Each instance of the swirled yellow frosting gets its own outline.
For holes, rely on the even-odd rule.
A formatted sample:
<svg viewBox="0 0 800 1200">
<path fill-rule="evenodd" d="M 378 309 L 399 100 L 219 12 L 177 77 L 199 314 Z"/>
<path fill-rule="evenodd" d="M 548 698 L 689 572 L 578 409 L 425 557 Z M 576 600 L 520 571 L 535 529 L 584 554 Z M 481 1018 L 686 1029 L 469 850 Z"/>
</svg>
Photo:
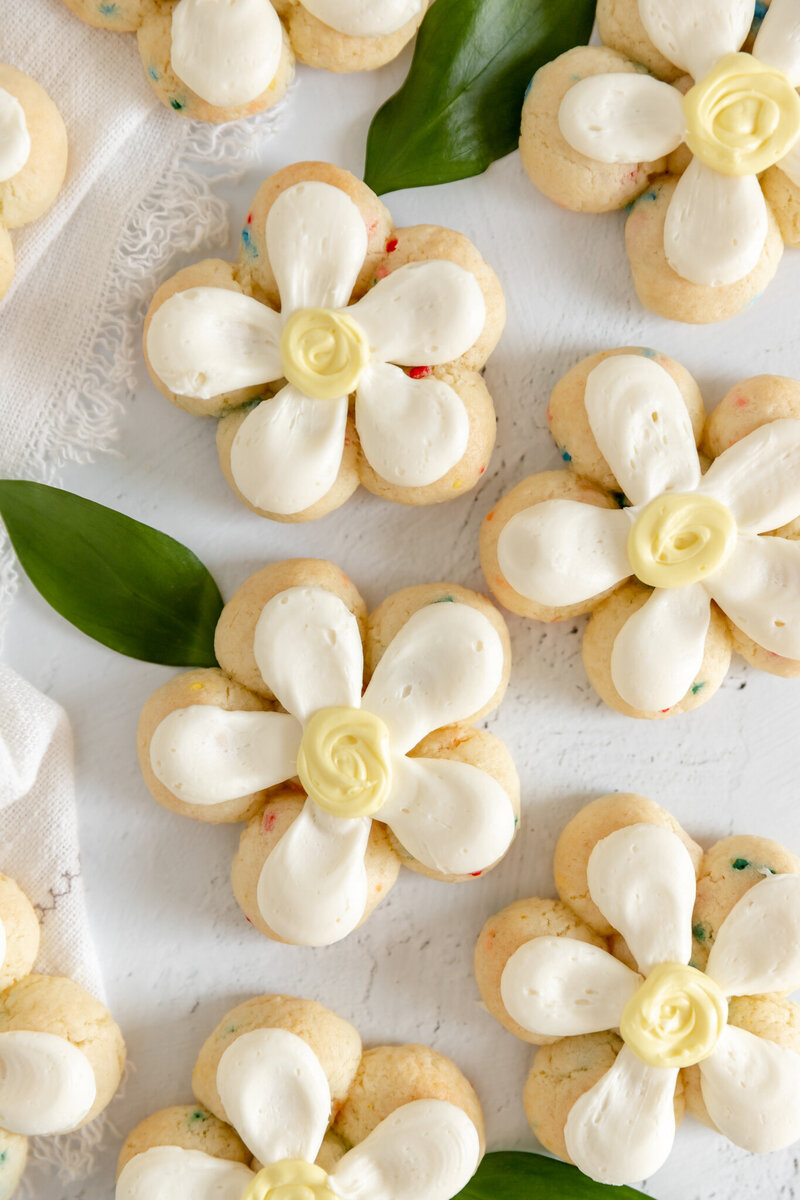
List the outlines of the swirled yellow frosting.
<svg viewBox="0 0 800 1200">
<path fill-rule="evenodd" d="M 324 308 L 299 309 L 288 318 L 283 330 L 280 345 L 284 377 L 306 395 L 318 399 L 334 399 L 347 396 L 354 391 L 362 372 L 370 358 L 370 346 L 366 335 L 357 322 L 346 313 Z"/>
<path fill-rule="evenodd" d="M 380 718 L 364 710 L 346 707 L 327 707 L 316 712 L 309 720 L 305 729 L 297 759 L 298 776 L 308 795 L 322 808 L 336 816 L 348 818 L 371 816 L 382 807 L 389 795 L 392 774 L 388 728 Z"/>
<path fill-rule="evenodd" d="M 722 58 L 709 74 L 693 86 L 682 101 L 687 124 L 686 142 L 693 153 L 708 166 L 726 175 L 739 176 L 761 173 L 784 157 L 800 136 L 800 97 L 788 78 L 780 69 L 768 65 L 745 53 L 734 53 Z"/>
<path fill-rule="evenodd" d="M 709 496 L 699 494 L 666 493 L 647 504 L 634 523 L 628 536 L 627 553 L 634 573 L 644 583 L 652 587 L 671 588 L 689 585 L 707 578 L 724 562 L 733 546 L 737 530 L 733 514 L 725 505 Z"/>
<path fill-rule="evenodd" d="M 284 1160 L 260 1171 L 244 1193 L 242 1200 L 338 1200 L 334 1193 L 330 1188 L 328 1176 L 321 1167 L 298 1160 Z"/>
<path fill-rule="evenodd" d="M 726 1025 L 728 1008 L 726 999 L 714 981 L 695 968 L 680 963 L 664 963 L 655 967 L 625 1007 L 620 1024 L 620 1035 L 642 1061 L 652 1066 L 682 1068 L 704 1060 L 712 1053 Z"/>
</svg>

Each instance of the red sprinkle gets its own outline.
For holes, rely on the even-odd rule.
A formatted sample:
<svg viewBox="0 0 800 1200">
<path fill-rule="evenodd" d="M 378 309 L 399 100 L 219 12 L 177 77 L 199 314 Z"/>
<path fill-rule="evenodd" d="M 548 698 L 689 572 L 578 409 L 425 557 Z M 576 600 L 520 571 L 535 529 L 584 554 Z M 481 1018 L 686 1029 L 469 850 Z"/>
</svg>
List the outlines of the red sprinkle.
<svg viewBox="0 0 800 1200">
<path fill-rule="evenodd" d="M 409 370 L 409 374 L 412 379 L 419 379 L 425 377 L 431 373 L 431 368 L 428 366 L 417 366 L 419 367 L 414 367 Z"/>
<path fill-rule="evenodd" d="M 252 213 L 249 213 L 247 217 L 247 223 L 248 225 L 252 223 Z"/>
<path fill-rule="evenodd" d="M 397 248 L 398 244 L 398 238 L 395 237 L 388 240 L 386 244 L 386 252 L 390 253 L 394 252 Z"/>
<path fill-rule="evenodd" d="M 471 873 L 471 877 L 479 877 L 482 875 L 482 871 L 479 871 Z"/>
<path fill-rule="evenodd" d="M 277 818 L 274 812 L 265 813 L 262 825 L 264 832 L 270 832 L 275 826 Z"/>
<path fill-rule="evenodd" d="M 482 466 L 479 471 L 479 475 L 482 475 L 485 471 L 485 466 Z"/>
</svg>

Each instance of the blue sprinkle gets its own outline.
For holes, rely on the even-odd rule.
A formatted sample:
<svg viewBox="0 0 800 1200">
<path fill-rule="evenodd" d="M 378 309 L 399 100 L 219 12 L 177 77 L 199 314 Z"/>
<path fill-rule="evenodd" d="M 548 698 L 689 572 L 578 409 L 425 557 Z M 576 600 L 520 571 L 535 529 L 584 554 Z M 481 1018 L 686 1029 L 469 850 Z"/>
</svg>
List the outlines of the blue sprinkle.
<svg viewBox="0 0 800 1200">
<path fill-rule="evenodd" d="M 117 11 L 117 7 L 116 3 L 101 3 L 98 7 L 100 12 L 104 15 L 115 15 Z"/>
<path fill-rule="evenodd" d="M 752 24 L 750 32 L 750 36 L 755 36 L 759 30 L 768 10 L 767 5 L 760 0 L 757 0 Z"/>
<path fill-rule="evenodd" d="M 532 77 L 526 88 L 525 93 L 525 98 L 527 98 L 530 92 L 533 85 L 533 79 Z"/>
<path fill-rule="evenodd" d="M 657 356 L 657 352 L 650 348 L 640 347 L 640 353 L 645 357 L 651 359 L 655 359 Z"/>
<path fill-rule="evenodd" d="M 564 462 L 568 463 L 572 461 L 572 457 L 566 448 L 561 448 L 561 456 Z"/>
<path fill-rule="evenodd" d="M 248 229 L 244 228 L 242 231 L 242 243 L 247 253 L 252 257 L 258 257 L 258 250 L 253 244 Z"/>
<path fill-rule="evenodd" d="M 582 77 L 578 74 L 572 74 L 570 77 L 571 81 L 576 82 L 580 81 Z"/>
<path fill-rule="evenodd" d="M 158 77 L 158 73 L 154 67 L 150 66 L 148 69 L 148 74 L 152 80 L 157 81 Z"/>
</svg>

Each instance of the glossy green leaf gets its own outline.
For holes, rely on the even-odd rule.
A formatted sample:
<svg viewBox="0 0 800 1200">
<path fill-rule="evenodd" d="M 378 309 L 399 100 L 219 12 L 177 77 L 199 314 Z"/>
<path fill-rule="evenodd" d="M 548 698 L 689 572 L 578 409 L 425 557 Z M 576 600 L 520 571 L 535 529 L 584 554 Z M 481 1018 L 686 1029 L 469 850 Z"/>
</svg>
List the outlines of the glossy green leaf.
<svg viewBox="0 0 800 1200">
<path fill-rule="evenodd" d="M 402 188 L 444 183 L 482 173 L 493 161 L 515 150 L 519 138 L 521 110 L 527 86 L 538 68 L 575 45 L 587 42 L 594 22 L 595 0 L 435 0 L 421 25 L 409 74 L 402 88 L 384 104 L 373 119 L 368 136 L 365 175 L 366 183 L 379 194 Z"/>
<path fill-rule="evenodd" d="M 483 1160 L 476 1174 L 455 1200 L 614 1200 L 641 1200 L 643 1193 L 628 1187 L 612 1186 L 594 1182 L 573 1166 L 537 1154 L 514 1152 L 489 1153 Z"/>
<path fill-rule="evenodd" d="M 0 513 L 23 569 L 46 601 L 73 625 L 99 642 L 123 654 L 146 661 L 178 666 L 215 666 L 214 634 L 223 603 L 218 587 L 207 569 L 189 549 L 165 534 L 109 508 L 60 489 L 25 481 L 0 480 Z"/>
</svg>

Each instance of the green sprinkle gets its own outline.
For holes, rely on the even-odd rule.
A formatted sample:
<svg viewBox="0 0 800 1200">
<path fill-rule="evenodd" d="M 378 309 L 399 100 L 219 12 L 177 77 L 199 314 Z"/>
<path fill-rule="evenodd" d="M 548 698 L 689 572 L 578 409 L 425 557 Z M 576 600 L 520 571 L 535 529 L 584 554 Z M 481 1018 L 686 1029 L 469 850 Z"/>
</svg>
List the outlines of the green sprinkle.
<svg viewBox="0 0 800 1200">
<path fill-rule="evenodd" d="M 691 689 L 692 695 L 697 695 L 706 685 L 705 681 L 701 681 L 694 684 Z"/>
<path fill-rule="evenodd" d="M 8 1152 L 4 1149 L 0 1154 L 0 1166 L 6 1162 Z"/>
<path fill-rule="evenodd" d="M 707 932 L 705 926 L 700 923 L 693 925 L 692 930 L 693 937 L 699 942 L 704 942 L 707 937 Z"/>
<path fill-rule="evenodd" d="M 751 864 L 746 858 L 738 858 L 732 861 L 731 865 L 733 869 L 739 871 L 744 870 L 751 866 Z"/>
<path fill-rule="evenodd" d="M 185 103 L 174 98 L 170 102 L 171 106 L 174 110 L 179 111 L 185 107 Z"/>
<path fill-rule="evenodd" d="M 442 603 L 455 603 L 453 595 L 446 595 L 433 602 L 437 604 Z"/>
<path fill-rule="evenodd" d="M 191 1127 L 197 1124 L 205 1122 L 208 1118 L 209 1114 L 203 1110 L 197 1109 L 188 1115 L 188 1125 Z"/>
<path fill-rule="evenodd" d="M 224 1031 L 225 1035 L 231 1035 L 237 1032 L 238 1027 L 235 1024 L 230 1026 Z"/>
</svg>

